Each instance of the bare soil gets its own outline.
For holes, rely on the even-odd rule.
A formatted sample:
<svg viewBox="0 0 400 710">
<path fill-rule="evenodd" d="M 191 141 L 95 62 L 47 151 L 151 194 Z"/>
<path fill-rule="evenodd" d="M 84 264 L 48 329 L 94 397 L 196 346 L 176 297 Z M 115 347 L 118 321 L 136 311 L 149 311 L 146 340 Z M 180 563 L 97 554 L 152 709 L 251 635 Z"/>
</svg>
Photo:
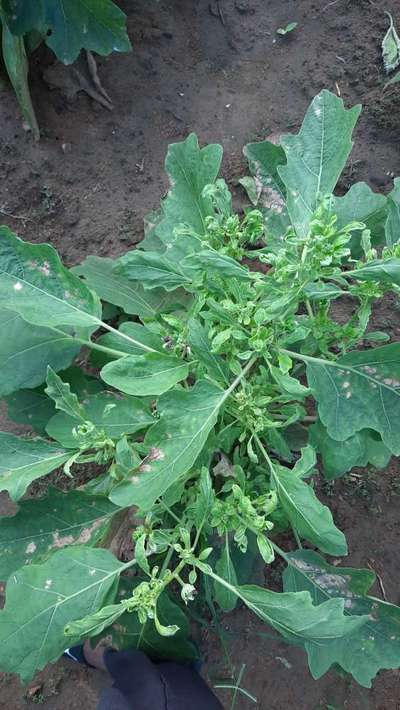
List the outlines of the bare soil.
<svg viewBox="0 0 400 710">
<path fill-rule="evenodd" d="M 364 110 L 355 134 L 356 144 L 340 188 L 345 189 L 354 181 L 366 180 L 374 190 L 390 191 L 393 176 L 400 175 L 400 87 L 381 92 L 384 80 L 379 47 L 388 22 L 383 10 L 390 10 L 400 26 L 400 9 L 396 0 L 268 0 L 127 0 L 120 4 L 127 13 L 133 53 L 97 59 L 100 78 L 115 104 L 112 113 L 71 86 L 70 76 L 54 67 L 54 57 L 46 50 L 40 50 L 31 58 L 31 89 L 43 136 L 37 145 L 23 128 L 16 102 L 6 80 L 0 85 L 0 168 L 3 176 L 0 188 L 0 214 L 2 221 L 31 242 L 51 242 L 68 265 L 76 264 L 89 254 L 118 255 L 141 241 L 143 216 L 156 207 L 167 186 L 162 164 L 169 143 L 182 140 L 194 130 L 202 143 L 221 142 L 224 148 L 223 175 L 233 187 L 245 170 L 241 146 L 272 133 L 297 129 L 312 97 L 324 87 L 341 94 L 347 105 L 362 103 Z M 238 710 L 330 709 L 393 710 L 400 708 L 399 670 L 381 673 L 369 691 L 332 672 L 316 683 L 309 674 L 303 653 L 272 638 L 273 633 L 242 608 L 226 618 L 223 627 L 229 665 L 214 629 L 203 635 L 204 670 L 210 682 L 229 683 L 230 665 L 238 675 L 244 665 L 241 685 L 257 699 L 255 703 L 239 692 L 234 707 Z M 347 535 L 351 554 L 345 564 L 374 567 L 380 576 L 387 600 L 399 603 L 398 574 L 400 562 L 398 502 L 400 484 L 398 463 L 394 459 L 386 471 L 341 480 L 333 489 L 324 488 L 338 524 Z M 40 673 L 26 689 L 14 677 L 0 677 L 0 709 L 21 709 L 39 702 L 46 710 L 94 710 L 100 686 L 108 681 L 99 673 L 62 660 Z M 377 312 L 375 326 L 388 329 L 395 340 L 400 334 L 398 306 L 392 300 Z M 276 29 L 296 20 L 299 27 L 285 38 L 276 34 Z M 232 692 L 224 690 L 218 692 L 226 708 L 231 708 Z"/>
</svg>

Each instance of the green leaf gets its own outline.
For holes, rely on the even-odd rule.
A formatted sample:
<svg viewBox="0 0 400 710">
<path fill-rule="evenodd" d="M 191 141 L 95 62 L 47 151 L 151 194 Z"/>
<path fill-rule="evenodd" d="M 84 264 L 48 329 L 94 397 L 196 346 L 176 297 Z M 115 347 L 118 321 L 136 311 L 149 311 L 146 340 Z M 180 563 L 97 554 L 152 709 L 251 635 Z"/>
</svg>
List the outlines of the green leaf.
<svg viewBox="0 0 400 710">
<path fill-rule="evenodd" d="M 96 341 L 97 344 L 115 351 L 114 353 L 105 353 L 94 350 L 91 351 L 90 360 L 93 365 L 101 367 L 111 360 L 125 355 L 123 354 L 138 355 L 143 355 L 143 348 L 137 345 L 130 340 L 121 337 L 116 334 L 111 332 L 99 337 Z M 148 330 L 145 326 L 134 322 L 123 322 L 117 330 L 137 342 L 142 344 L 152 350 L 165 353 L 161 336 Z"/>
<path fill-rule="evenodd" d="M 69 416 L 82 421 L 83 423 L 85 420 L 85 412 L 84 408 L 80 403 L 76 394 L 72 392 L 69 383 L 63 381 L 49 366 L 47 370 L 47 386 L 45 390 L 46 394 L 54 401 L 56 409 L 61 410 Z"/>
<path fill-rule="evenodd" d="M 131 281 L 138 281 L 147 289 L 161 287 L 168 291 L 173 290 L 190 282 L 189 278 L 182 273 L 177 266 L 167 259 L 164 255 L 154 252 L 143 252 L 138 250 L 134 250 L 125 254 L 119 259 L 115 268 L 115 273 L 119 274 Z"/>
<path fill-rule="evenodd" d="M 278 167 L 286 164 L 286 156 L 283 148 L 268 141 L 247 144 L 244 148 L 243 152 L 248 161 L 250 172 L 254 176 L 257 192 L 257 206 L 262 209 L 267 232 L 272 234 L 280 240 L 290 225 L 290 221 L 286 206 L 286 190 L 278 172 Z"/>
<path fill-rule="evenodd" d="M 125 393 L 138 396 L 157 395 L 164 393 L 178 382 L 187 378 L 189 370 L 187 363 L 171 355 L 155 353 L 146 353 L 145 355 L 135 356 L 128 356 L 109 363 L 103 367 L 100 374 L 102 379 L 108 384 Z"/>
<path fill-rule="evenodd" d="M 310 668 L 314 678 L 320 678 L 336 662 L 347 672 L 352 674 L 357 682 L 366 687 L 371 687 L 371 681 L 380 669 L 397 669 L 400 664 L 400 607 L 366 595 L 376 576 L 370 570 L 337 567 L 329 564 L 317 553 L 307 550 L 302 550 L 286 555 L 288 566 L 283 575 L 285 590 L 296 592 L 303 590 L 309 591 L 319 608 L 329 599 L 341 600 L 344 604 L 345 613 L 348 619 L 356 620 L 362 618 L 366 620 L 364 624 L 355 628 L 342 639 L 328 638 L 322 640 L 320 646 L 309 650 Z"/>
<path fill-rule="evenodd" d="M 45 498 L 20 501 L 18 513 L 11 517 L 1 517 L 0 522 L 0 577 L 5 581 L 11 574 L 24 565 L 35 564 L 52 552 L 68 545 L 82 544 L 93 546 L 104 537 L 112 518 L 119 509 L 102 496 L 90 496 L 81 491 L 73 490 L 66 493 L 50 487 Z"/>
<path fill-rule="evenodd" d="M 145 510 L 149 510 L 157 499 L 176 481 L 192 467 L 204 446 L 210 432 L 216 422 L 219 410 L 226 397 L 226 392 L 205 381 L 198 381 L 192 389 L 173 391 L 160 396 L 157 407 L 160 417 L 159 421 L 150 428 L 145 437 L 145 444 L 153 449 L 156 455 L 149 465 L 150 470 L 133 477 L 133 481 L 123 482 L 115 487 L 110 495 L 110 499 L 116 504 L 124 507 L 134 504 Z"/>
<path fill-rule="evenodd" d="M 368 616 L 362 616 L 351 618 L 344 615 L 344 599 L 330 599 L 317 606 L 312 604 L 312 597 L 308 591 L 278 593 L 255 585 L 231 586 L 231 588 L 246 605 L 250 609 L 265 622 L 277 630 L 289 641 L 300 645 L 304 645 L 309 655 L 317 653 L 319 646 L 337 639 L 346 639 L 348 635 L 367 622 Z M 227 582 L 212 572 L 208 565 L 196 564 L 203 572 L 222 584 L 229 586 Z"/>
<path fill-rule="evenodd" d="M 387 217 L 385 225 L 385 236 L 387 246 L 392 246 L 400 240 L 400 178 L 394 178 L 394 186 L 387 198 Z M 399 74 L 399 81 L 400 79 L 400 72 Z"/>
<path fill-rule="evenodd" d="M 30 483 L 36 479 L 49 473 L 67 461 L 72 453 L 40 439 L 25 439 L 0 431 L 0 490 L 7 490 L 14 501 L 18 500 L 25 492 Z"/>
<path fill-rule="evenodd" d="M 98 297 L 86 287 L 82 281 L 62 265 L 57 253 L 51 246 L 42 244 L 36 245 L 26 243 L 18 238 L 6 227 L 0 227 L 0 307 L 7 308 L 18 313 L 28 322 L 39 326 L 52 327 L 69 325 L 75 328 L 80 326 L 94 330 L 101 324 L 101 307 Z"/>
<path fill-rule="evenodd" d="M 396 31 L 391 14 L 385 10 L 385 13 L 389 18 L 390 25 L 382 41 L 382 56 L 385 70 L 388 74 L 395 69 L 400 63 L 400 40 Z"/>
<path fill-rule="evenodd" d="M 375 260 L 367 262 L 365 265 L 353 271 L 345 272 L 346 277 L 351 277 L 356 280 L 365 281 L 376 281 L 391 285 L 394 284 L 400 287 L 400 259 L 396 258 L 390 258 L 383 261 L 381 260 Z"/>
<path fill-rule="evenodd" d="M 68 623 L 64 629 L 65 636 L 70 636 L 82 638 L 88 638 L 97 635 L 101 633 L 121 616 L 125 611 L 125 607 L 119 603 L 105 606 L 95 613 L 87 615 L 81 619 Z"/>
<path fill-rule="evenodd" d="M 270 564 L 274 561 L 275 557 L 275 553 L 271 543 L 264 535 L 257 535 L 257 543 L 258 549 L 262 558 L 266 564 Z"/>
<path fill-rule="evenodd" d="M 137 648 L 141 650 L 152 659 L 157 660 L 164 659 L 182 661 L 196 660 L 199 654 L 193 643 L 189 641 L 190 627 L 187 617 L 180 607 L 172 601 L 165 591 L 159 597 L 157 603 L 157 616 L 162 625 L 174 624 L 180 628 L 173 637 L 160 636 L 153 621 L 149 619 L 145 624 L 141 624 L 136 613 L 124 613 L 119 620 L 107 629 L 105 635 L 111 636 L 112 646 L 118 650 Z M 128 599 L 132 594 L 133 589 L 140 583 L 140 579 L 122 577 L 118 592 L 118 599 Z"/>
<path fill-rule="evenodd" d="M 385 225 L 387 210 L 386 211 L 387 198 L 383 195 L 378 194 L 372 191 L 368 184 L 362 182 L 358 182 L 350 187 L 347 193 L 343 196 L 332 196 L 331 201 L 331 205 L 332 213 L 337 215 L 337 221 L 336 225 L 338 229 L 342 229 L 352 222 L 362 222 L 371 232 L 371 240 L 374 246 L 384 243 L 385 239 Z M 360 243 L 362 229 L 352 233 L 350 244 L 352 255 L 357 257 L 361 256 L 362 252 Z"/>
<path fill-rule="evenodd" d="M 296 462 L 292 470 L 292 474 L 299 478 L 303 478 L 311 474 L 316 464 L 316 453 L 314 449 L 311 445 L 307 445 L 301 449 L 301 456 Z"/>
<path fill-rule="evenodd" d="M 98 432 L 102 432 L 111 439 L 118 439 L 125 434 L 132 434 L 142 430 L 154 423 L 154 419 L 151 414 L 149 405 L 142 400 L 131 397 L 122 397 L 110 392 L 103 392 L 88 397 L 84 402 L 84 421 L 91 422 Z M 59 413 L 50 419 L 46 427 L 47 434 L 67 448 L 77 448 L 77 439 L 72 430 L 82 423 L 81 419 L 69 416 L 64 413 Z"/>
<path fill-rule="evenodd" d="M 102 300 L 119 306 L 128 314 L 137 315 L 141 318 L 154 318 L 157 313 L 167 309 L 170 296 L 162 289 L 145 290 L 139 282 L 133 282 L 114 271 L 117 261 L 112 259 L 93 256 L 88 256 L 82 264 L 73 268 L 72 271 L 76 274 L 83 276 L 89 287 L 95 291 Z"/>
<path fill-rule="evenodd" d="M 332 192 L 343 169 L 352 146 L 351 135 L 360 112 L 360 106 L 356 106 L 349 110 L 344 109 L 343 100 L 326 90 L 324 90 L 314 98 L 307 112 L 300 131 L 297 135 L 285 135 L 280 139 L 287 158 L 287 164 L 278 168 L 278 172 L 287 190 L 287 206 L 292 223 L 298 235 L 304 238 L 307 234 L 310 220 L 321 197 Z"/>
<path fill-rule="evenodd" d="M 310 428 L 311 442 L 317 447 L 322 459 L 324 476 L 330 481 L 343 475 L 354 467 L 364 467 L 370 464 L 378 468 L 384 468 L 388 463 L 391 457 L 391 453 L 376 433 L 369 429 L 363 429 L 339 444 L 338 442 L 330 437 L 321 422 L 317 422 Z"/>
<path fill-rule="evenodd" d="M 30 681 L 37 670 L 41 670 L 47 663 L 56 661 L 62 654 L 66 646 L 66 640 L 63 633 L 66 623 L 83 617 L 99 609 L 108 598 L 117 577 L 127 566 L 119 562 L 108 550 L 79 547 L 58 551 L 43 564 L 26 566 L 11 576 L 7 586 L 5 608 L 0 614 L 0 667 L 5 672 L 18 672 L 23 682 Z"/>
<path fill-rule="evenodd" d="M 274 366 L 270 366 L 270 370 L 273 378 L 278 385 L 286 392 L 294 397 L 302 399 L 310 394 L 310 390 L 306 387 L 301 384 L 297 379 L 287 374 L 282 373 L 280 369 Z"/>
<path fill-rule="evenodd" d="M 400 433 L 396 424 L 400 416 L 400 344 L 394 343 L 369 350 L 351 352 L 334 362 L 321 360 L 307 357 L 307 379 L 318 405 L 319 415 L 331 438 L 340 441 L 344 441 L 361 429 L 372 429 L 380 434 L 385 445 L 396 455 L 400 454 Z"/>
<path fill-rule="evenodd" d="M 275 464 L 273 477 L 281 504 L 291 524 L 301 537 L 316 545 L 320 549 L 329 554 L 338 556 L 347 554 L 347 546 L 344 534 L 334 525 L 330 510 L 319 501 L 312 487 L 297 476 L 291 470 Z"/>
<path fill-rule="evenodd" d="M 171 186 L 167 196 L 162 203 L 162 210 L 164 217 L 156 228 L 156 233 L 167 247 L 173 240 L 173 229 L 180 224 L 184 224 L 191 228 L 197 235 L 204 235 L 206 231 L 206 217 L 213 214 L 213 208 L 211 198 L 202 194 L 205 186 L 214 183 L 219 173 L 222 157 L 222 149 L 220 145 L 212 144 L 200 149 L 196 134 L 190 134 L 186 140 L 169 146 L 165 164 L 165 168 L 169 178 Z"/>
<path fill-rule="evenodd" d="M 241 280 L 248 280 L 252 279 L 254 275 L 250 272 L 248 268 L 238 263 L 235 259 L 212 250 L 202 250 L 187 258 L 184 266 L 190 269 L 193 265 L 209 274 L 215 273 L 223 278 L 235 278 Z"/>
<path fill-rule="evenodd" d="M 52 31 L 47 34 L 46 43 L 63 63 L 70 64 L 77 58 L 82 48 L 93 51 L 101 55 L 107 55 L 113 51 L 122 52 L 128 51 L 132 48 L 126 31 L 126 15 L 110 0 L 87 0 L 83 3 L 79 0 L 42 0 L 38 5 L 37 0 L 3 0 L 3 5 L 11 31 L 15 34 L 21 35 L 33 29 L 41 31 L 45 28 Z"/>
<path fill-rule="evenodd" d="M 203 467 L 200 474 L 199 491 L 194 508 L 194 518 L 197 530 L 199 530 L 205 522 L 210 511 L 211 506 L 214 500 L 214 492 L 210 475 L 207 468 Z"/>
<path fill-rule="evenodd" d="M 192 318 L 188 322 L 188 343 L 194 354 L 206 367 L 209 375 L 218 382 L 228 384 L 229 380 L 229 369 L 225 361 L 218 355 L 211 351 L 211 346 L 206 328 L 201 325 L 201 323 Z"/>
<path fill-rule="evenodd" d="M 306 285 L 303 291 L 306 298 L 312 301 L 328 300 L 332 300 L 344 295 L 345 292 L 336 285 L 337 284 L 322 282 L 314 282 Z"/>
<path fill-rule="evenodd" d="M 43 390 L 35 390 L 23 389 L 12 394 L 5 398 L 8 419 L 14 422 L 31 426 L 34 431 L 39 434 L 44 434 L 47 423 L 54 414 L 55 410 L 53 402 L 45 395 Z"/>
<path fill-rule="evenodd" d="M 216 561 L 216 570 L 219 576 L 226 580 L 229 584 L 235 587 L 237 584 L 237 577 L 234 565 L 230 553 L 228 538 L 223 546 L 219 559 Z M 214 583 L 214 597 L 220 608 L 225 612 L 230 612 L 236 607 L 237 601 L 237 596 L 235 592 L 216 581 Z"/>
<path fill-rule="evenodd" d="M 284 36 L 285 35 L 291 32 L 297 27 L 298 23 L 296 22 L 290 22 L 283 28 L 279 28 L 277 29 L 277 33 Z"/>
<path fill-rule="evenodd" d="M 29 69 L 24 40 L 23 36 L 17 37 L 10 30 L 7 23 L 3 21 L 2 26 L 2 52 L 5 66 L 9 77 L 12 84 L 22 113 L 33 134 L 35 140 L 40 140 L 40 132 L 32 102 L 29 90 L 28 75 Z M 0 9 L 0 19 L 2 14 Z"/>
<path fill-rule="evenodd" d="M 44 327 L 40 328 L 26 323 L 20 315 L 11 311 L 0 310 L 0 327 L 2 333 L 7 333 L 7 337 L 0 338 L 0 397 L 9 394 L 21 388 L 34 388 L 45 380 L 48 364 L 56 371 L 68 367 L 81 348 L 80 344 L 74 341 L 68 333 Z"/>
</svg>

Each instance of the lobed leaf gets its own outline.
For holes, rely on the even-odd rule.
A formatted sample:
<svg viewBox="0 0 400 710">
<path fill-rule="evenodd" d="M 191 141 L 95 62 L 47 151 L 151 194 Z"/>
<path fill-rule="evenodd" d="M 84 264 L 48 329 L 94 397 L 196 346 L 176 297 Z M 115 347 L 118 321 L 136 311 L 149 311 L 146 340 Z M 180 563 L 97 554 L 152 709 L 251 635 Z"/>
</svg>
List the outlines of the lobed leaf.
<svg viewBox="0 0 400 710">
<path fill-rule="evenodd" d="M 311 594 L 318 608 L 333 600 L 342 602 L 347 619 L 356 620 L 365 619 L 364 623 L 357 625 L 343 638 L 326 637 L 317 646 L 308 649 L 310 669 L 314 678 L 318 679 L 335 663 L 339 664 L 346 672 L 351 673 L 357 682 L 366 687 L 371 687 L 371 681 L 379 670 L 399 668 L 400 660 L 400 607 L 367 595 L 369 589 L 375 579 L 374 573 L 368 570 L 337 567 L 329 564 L 318 554 L 309 550 L 302 550 L 286 555 L 288 566 L 283 575 L 285 590 L 293 592 L 304 590 Z"/>
<path fill-rule="evenodd" d="M 318 403 L 318 409 L 321 420 L 327 430 L 330 437 L 338 441 L 343 441 L 363 429 L 372 429 L 380 434 L 386 447 L 396 455 L 400 454 L 400 433 L 396 424 L 400 415 L 400 343 L 393 343 L 379 348 L 361 351 L 352 351 L 336 361 L 327 361 L 307 357 L 307 377 L 309 385 Z"/>
<path fill-rule="evenodd" d="M 364 467 L 370 464 L 377 468 L 384 468 L 388 463 L 391 457 L 391 452 L 383 443 L 379 435 L 371 429 L 362 429 L 338 445 L 338 442 L 330 437 L 321 422 L 316 422 L 310 429 L 311 441 L 317 448 L 322 457 L 323 473 L 326 479 L 330 480 L 335 479 L 343 475 L 354 467 Z"/>
<path fill-rule="evenodd" d="M 351 135 L 362 107 L 356 106 L 348 110 L 344 109 L 343 100 L 324 89 L 312 102 L 305 116 L 300 132 L 296 135 L 289 134 L 281 137 L 281 144 L 286 154 L 287 164 L 278 167 L 278 173 L 287 190 L 287 207 L 293 226 L 300 238 L 307 235 L 310 220 L 317 206 L 319 200 L 323 195 L 332 193 L 352 147 Z"/>
<path fill-rule="evenodd" d="M 51 30 L 47 34 L 46 43 L 63 63 L 70 64 L 77 58 L 82 48 L 93 51 L 101 55 L 106 55 L 114 51 L 123 52 L 128 51 L 132 48 L 126 31 L 126 17 L 119 7 L 110 0 L 87 0 L 83 3 L 79 0 L 42 0 L 38 5 L 37 0 L 4 0 L 3 5 L 11 31 L 15 34 L 21 35 L 35 29 L 41 32 Z"/>
</svg>

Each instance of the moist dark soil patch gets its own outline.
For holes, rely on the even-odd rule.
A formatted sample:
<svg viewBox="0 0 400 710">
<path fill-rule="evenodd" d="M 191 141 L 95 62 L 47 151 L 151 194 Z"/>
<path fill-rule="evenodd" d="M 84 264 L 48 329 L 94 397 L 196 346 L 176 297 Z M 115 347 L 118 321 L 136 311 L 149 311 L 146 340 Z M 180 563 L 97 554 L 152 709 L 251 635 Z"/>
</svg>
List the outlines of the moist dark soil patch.
<svg viewBox="0 0 400 710">
<path fill-rule="evenodd" d="M 356 144 L 339 189 L 344 190 L 355 181 L 366 180 L 374 190 L 390 191 L 393 176 L 400 175 L 400 84 L 382 93 L 384 78 L 379 47 L 388 22 L 383 10 L 390 10 L 400 26 L 400 6 L 393 0 L 315 0 L 150 0 L 121 2 L 128 15 L 129 32 L 134 46 L 133 53 L 98 59 L 99 75 L 115 106 L 111 113 L 80 92 L 75 98 L 51 86 L 47 70 L 55 60 L 47 51 L 38 51 L 32 59 L 31 88 L 43 136 L 37 145 L 23 129 L 16 102 L 5 80 L 1 87 L 0 217 L 26 240 L 53 243 L 69 266 L 89 255 L 118 255 L 141 241 L 143 216 L 157 205 L 167 185 L 162 166 L 168 144 L 183 139 L 194 130 L 202 143 L 221 142 L 225 151 L 223 174 L 233 187 L 245 170 L 241 151 L 244 144 L 273 133 L 297 129 L 312 97 L 324 87 L 341 94 L 347 106 L 360 102 L 365 107 L 355 134 Z M 238 693 L 235 710 L 333 709 L 392 710 L 400 708 L 399 671 L 382 672 L 369 691 L 332 672 L 316 683 L 309 674 L 303 652 L 271 638 L 275 634 L 242 608 L 222 622 L 226 648 L 236 675 L 245 665 L 241 685 L 257 698 L 256 704 Z M 324 489 L 337 522 L 348 536 L 350 554 L 346 564 L 373 566 L 381 577 L 388 600 L 399 603 L 399 468 L 395 459 L 385 472 L 362 472 Z M 39 702 L 48 710 L 94 710 L 103 676 L 63 660 L 38 675 L 36 693 L 27 696 L 17 680 L 4 675 L 0 682 L 0 709 L 21 709 Z M 206 673 L 212 682 L 230 683 L 228 665 L 215 631 L 204 632 L 203 645 Z M 375 309 L 373 328 L 387 329 L 393 340 L 400 337 L 399 309 L 394 299 Z M 276 29 L 297 20 L 298 28 L 286 37 L 277 36 Z M 232 691 L 219 691 L 226 708 L 231 707 Z"/>
</svg>

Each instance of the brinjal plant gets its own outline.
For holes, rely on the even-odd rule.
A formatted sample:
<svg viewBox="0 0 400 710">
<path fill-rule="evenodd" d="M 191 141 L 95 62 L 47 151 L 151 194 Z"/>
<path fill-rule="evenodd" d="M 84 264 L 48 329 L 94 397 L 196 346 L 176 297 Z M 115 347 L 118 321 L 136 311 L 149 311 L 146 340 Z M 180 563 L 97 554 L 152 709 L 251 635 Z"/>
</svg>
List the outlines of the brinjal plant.
<svg viewBox="0 0 400 710">
<path fill-rule="evenodd" d="M 28 55 L 43 42 L 53 51 L 59 60 L 66 64 L 74 63 L 82 48 L 103 55 L 107 55 L 114 51 L 122 52 L 129 51 L 131 47 L 126 30 L 126 16 L 111 0 L 87 0 L 83 3 L 79 0 L 15 0 L 0 0 L 0 18 L 1 38 L 0 42 L 5 67 L 14 90 L 22 113 L 35 138 L 39 139 L 40 133 L 29 90 L 28 75 Z"/>
<path fill-rule="evenodd" d="M 18 674 L 25 681 L 79 640 L 109 635 L 116 649 L 134 645 L 160 657 L 195 659 L 197 650 L 189 635 L 188 614 L 200 620 L 210 604 L 218 616 L 244 604 L 288 642 L 304 647 L 313 678 L 319 678 L 335 665 L 368 688 L 377 671 L 400 666 L 400 608 L 371 594 L 374 572 L 341 565 L 348 551 L 345 536 L 315 492 L 319 474 L 331 482 L 356 466 L 384 467 L 400 450 L 400 342 L 388 342 L 388 333 L 369 329 L 370 310 L 386 293 L 400 290 L 400 180 L 388 197 L 376 194 L 364 183 L 354 184 L 344 196 L 332 194 L 352 146 L 352 135 L 361 107 L 345 109 L 341 99 L 324 90 L 312 102 L 298 134 L 282 135 L 279 146 L 265 141 L 245 146 L 250 175 L 245 183 L 252 196 L 252 206 L 236 215 L 227 183 L 218 177 L 223 151 L 218 144 L 200 148 L 195 134 L 169 148 L 165 166 L 172 186 L 160 209 L 146 220 L 146 235 L 139 248 L 114 259 L 89 256 L 79 267 L 65 268 L 52 246 L 23 242 L 5 226 L 0 230 L 0 304 L 3 337 L 0 342 L 0 388 L 12 420 L 31 427 L 27 436 L 0 433 L 0 486 L 18 505 L 17 513 L 0 521 L 0 578 L 6 581 L 5 605 L 0 614 L 0 668 Z M 251 584 L 256 562 L 269 568 L 278 557 L 283 561 L 282 592 Z M 119 559 L 108 547 L 113 534 L 129 521 L 134 552 Z M 31 484 L 61 467 L 68 487 L 40 486 L 45 496 L 25 495 Z"/>
</svg>

